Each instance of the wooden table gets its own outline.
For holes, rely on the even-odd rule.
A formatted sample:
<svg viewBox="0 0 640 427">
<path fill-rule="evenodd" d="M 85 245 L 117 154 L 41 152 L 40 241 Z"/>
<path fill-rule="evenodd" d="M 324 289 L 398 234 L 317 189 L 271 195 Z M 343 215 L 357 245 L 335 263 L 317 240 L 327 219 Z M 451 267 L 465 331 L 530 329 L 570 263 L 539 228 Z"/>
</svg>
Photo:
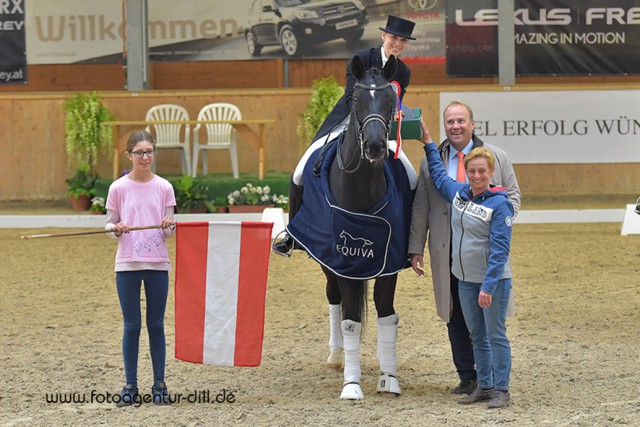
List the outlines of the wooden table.
<svg viewBox="0 0 640 427">
<path fill-rule="evenodd" d="M 223 123 L 230 124 L 242 138 L 246 140 L 258 153 L 259 158 L 258 173 L 258 177 L 260 180 L 264 179 L 264 165 L 265 161 L 264 148 L 264 132 L 266 124 L 274 123 L 275 119 L 246 119 L 242 120 L 213 120 L 209 121 L 193 120 L 154 121 L 136 120 L 124 120 L 108 121 L 102 122 L 102 125 L 113 127 L 114 151 L 113 180 L 117 179 L 121 173 L 119 163 L 119 154 L 123 152 L 125 147 L 120 147 L 120 127 L 146 126 L 157 124 L 208 124 Z M 257 125 L 258 131 L 256 132 L 248 125 Z"/>
</svg>

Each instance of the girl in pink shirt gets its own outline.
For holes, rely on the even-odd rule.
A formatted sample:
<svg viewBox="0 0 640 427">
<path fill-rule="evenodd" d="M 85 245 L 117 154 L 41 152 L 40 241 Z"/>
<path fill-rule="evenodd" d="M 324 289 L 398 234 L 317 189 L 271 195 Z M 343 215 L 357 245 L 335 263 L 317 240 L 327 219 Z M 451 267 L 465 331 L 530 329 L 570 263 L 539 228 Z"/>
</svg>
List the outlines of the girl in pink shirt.
<svg viewBox="0 0 640 427">
<path fill-rule="evenodd" d="M 124 321 L 124 328 L 122 345 L 126 382 L 116 402 L 117 406 L 126 406 L 141 402 L 137 382 L 137 367 L 141 321 L 140 292 L 143 281 L 146 299 L 146 322 L 149 339 L 154 378 L 152 389 L 153 402 L 157 404 L 170 404 L 170 399 L 164 379 L 166 352 L 164 328 L 164 316 L 168 292 L 170 263 L 165 239 L 175 233 L 174 207 L 176 203 L 172 185 L 166 180 L 154 174 L 151 169 L 155 153 L 155 141 L 151 135 L 143 130 L 132 134 L 127 143 L 127 155 L 132 163 L 132 170 L 110 185 L 106 206 L 107 210 L 107 229 L 113 230 L 112 237 L 119 239 L 115 263 L 116 284 Z M 159 225 L 158 228 L 130 231 L 129 227 Z"/>
</svg>

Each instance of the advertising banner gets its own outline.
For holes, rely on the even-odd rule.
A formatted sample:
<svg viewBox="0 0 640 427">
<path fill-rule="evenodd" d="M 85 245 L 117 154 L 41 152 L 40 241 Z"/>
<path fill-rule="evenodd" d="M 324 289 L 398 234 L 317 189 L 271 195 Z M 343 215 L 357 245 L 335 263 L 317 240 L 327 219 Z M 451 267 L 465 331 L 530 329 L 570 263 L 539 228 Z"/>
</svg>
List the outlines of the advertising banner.
<svg viewBox="0 0 640 427">
<path fill-rule="evenodd" d="M 607 90 L 601 91 L 446 92 L 441 93 L 440 99 L 441 117 L 447 105 L 454 100 L 467 103 L 473 109 L 476 135 L 486 142 L 506 150 L 514 163 L 526 164 L 577 163 L 627 163 L 640 161 L 640 90 Z M 440 140 L 447 138 L 441 123 Z"/>
<path fill-rule="evenodd" d="M 640 48 L 640 8 L 636 0 L 514 0 L 514 10 L 516 69 L 516 76 L 585 75 L 615 75 L 640 74 L 640 57 L 637 53 Z M 446 3 L 447 76 L 452 77 L 492 77 L 498 75 L 497 27 L 498 23 L 497 0 L 477 0 L 473 1 L 451 0 Z"/>
<path fill-rule="evenodd" d="M 234 0 L 186 0 L 179 2 L 168 0 L 148 0 L 150 61 L 197 61 L 290 58 L 349 58 L 355 51 L 382 45 L 380 28 L 385 26 L 388 13 L 417 22 L 413 34 L 417 40 L 410 42 L 402 57 L 409 62 L 444 62 L 444 0 L 412 0 L 397 2 L 382 2 L 378 0 Z M 74 0 L 29 0 L 27 8 L 27 48 L 29 64 L 48 64 L 86 62 L 97 63 L 114 63 L 122 60 L 124 19 L 121 1 L 85 0 L 81 2 Z"/>
<path fill-rule="evenodd" d="M 25 0 L 12 0 L 11 2 L 7 1 L 0 1 L 0 84 L 25 84 L 27 81 L 27 66 L 25 32 Z"/>
</svg>

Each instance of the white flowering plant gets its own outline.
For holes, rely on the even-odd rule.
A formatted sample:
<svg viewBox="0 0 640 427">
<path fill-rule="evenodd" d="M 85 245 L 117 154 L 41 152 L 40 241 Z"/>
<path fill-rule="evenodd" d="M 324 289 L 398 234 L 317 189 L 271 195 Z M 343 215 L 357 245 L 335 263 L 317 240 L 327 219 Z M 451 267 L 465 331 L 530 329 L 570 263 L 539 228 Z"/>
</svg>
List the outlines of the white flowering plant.
<svg viewBox="0 0 640 427">
<path fill-rule="evenodd" d="M 281 208 L 288 211 L 289 199 L 287 196 L 283 195 L 279 195 L 275 194 L 272 198 L 272 201 L 275 206 Z"/>
<path fill-rule="evenodd" d="M 91 205 L 89 210 L 97 212 L 106 213 L 105 198 L 96 196 L 91 199 Z"/>
<path fill-rule="evenodd" d="M 240 189 L 232 192 L 227 196 L 227 199 L 229 206 L 240 205 L 267 205 L 272 204 L 280 207 L 288 205 L 288 197 L 283 195 L 271 194 L 271 188 L 267 185 L 262 187 L 248 183 Z"/>
</svg>

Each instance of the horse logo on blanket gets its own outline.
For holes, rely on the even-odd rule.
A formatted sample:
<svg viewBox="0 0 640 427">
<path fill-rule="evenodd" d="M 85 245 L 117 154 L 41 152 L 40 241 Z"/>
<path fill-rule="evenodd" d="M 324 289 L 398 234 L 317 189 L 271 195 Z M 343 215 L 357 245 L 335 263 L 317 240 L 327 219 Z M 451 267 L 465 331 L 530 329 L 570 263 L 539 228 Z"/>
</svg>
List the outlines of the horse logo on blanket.
<svg viewBox="0 0 640 427">
<path fill-rule="evenodd" d="M 314 259 L 337 275 L 350 279 L 365 280 L 379 276 L 395 274 L 408 266 L 407 252 L 412 202 L 415 191 L 412 187 L 408 174 L 416 172 L 406 170 L 406 165 L 390 156 L 386 158 L 384 166 L 385 177 L 387 181 L 387 192 L 383 198 L 367 212 L 351 212 L 339 207 L 332 196 L 329 185 L 329 169 L 336 154 L 336 149 L 344 134 L 330 142 L 326 150 L 317 150 L 310 157 L 305 166 L 303 174 L 304 189 L 302 207 L 287 227 L 287 231 Z M 322 154 L 320 174 L 314 174 L 313 166 Z"/>
</svg>

